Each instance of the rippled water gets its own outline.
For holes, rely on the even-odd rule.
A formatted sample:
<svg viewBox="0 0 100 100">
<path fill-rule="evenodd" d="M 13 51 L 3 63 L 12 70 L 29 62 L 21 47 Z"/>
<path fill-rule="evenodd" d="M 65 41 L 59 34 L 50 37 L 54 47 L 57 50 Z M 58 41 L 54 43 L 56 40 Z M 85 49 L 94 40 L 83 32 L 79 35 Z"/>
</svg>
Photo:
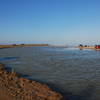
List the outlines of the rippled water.
<svg viewBox="0 0 100 100">
<path fill-rule="evenodd" d="M 1 62 L 12 68 L 17 72 L 22 74 L 26 76 L 23 77 L 25 77 L 39 81 L 45 83 L 49 84 L 51 88 L 55 89 L 55 90 L 59 91 L 65 96 L 69 98 L 69 100 L 100 100 L 100 51 L 90 50 L 81 50 L 73 48 L 60 48 L 42 47 L 24 47 L 20 48 L 16 48 L 0 49 L 0 62 Z"/>
</svg>

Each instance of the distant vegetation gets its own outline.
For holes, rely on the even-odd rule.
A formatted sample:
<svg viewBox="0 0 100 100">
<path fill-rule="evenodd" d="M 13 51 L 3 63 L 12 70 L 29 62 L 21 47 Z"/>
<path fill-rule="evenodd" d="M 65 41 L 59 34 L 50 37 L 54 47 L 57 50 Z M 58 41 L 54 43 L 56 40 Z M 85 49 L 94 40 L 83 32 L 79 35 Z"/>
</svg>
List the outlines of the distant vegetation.
<svg viewBox="0 0 100 100">
<path fill-rule="evenodd" d="M 0 45 L 0 48 L 7 48 L 20 47 L 24 47 L 37 46 L 48 46 L 48 44 L 12 44 L 10 45 Z"/>
</svg>

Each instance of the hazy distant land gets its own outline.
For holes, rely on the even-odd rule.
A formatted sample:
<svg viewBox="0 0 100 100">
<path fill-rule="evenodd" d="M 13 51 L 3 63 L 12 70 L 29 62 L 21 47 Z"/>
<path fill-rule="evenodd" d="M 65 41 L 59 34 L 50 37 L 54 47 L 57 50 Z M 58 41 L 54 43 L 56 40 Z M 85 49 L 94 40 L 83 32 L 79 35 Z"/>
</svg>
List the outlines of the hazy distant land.
<svg viewBox="0 0 100 100">
<path fill-rule="evenodd" d="M 38 46 L 48 46 L 48 44 L 11 44 L 7 45 L 0 45 L 1 50 L 3 48 L 8 48 L 21 47 L 25 47 Z"/>
</svg>

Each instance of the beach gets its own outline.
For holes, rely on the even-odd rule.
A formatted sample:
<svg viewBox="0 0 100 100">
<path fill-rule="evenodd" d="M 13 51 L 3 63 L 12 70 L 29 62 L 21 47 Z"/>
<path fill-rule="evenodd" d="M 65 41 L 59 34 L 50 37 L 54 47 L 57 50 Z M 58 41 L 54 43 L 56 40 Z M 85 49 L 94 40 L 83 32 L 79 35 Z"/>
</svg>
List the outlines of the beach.
<svg viewBox="0 0 100 100">
<path fill-rule="evenodd" d="M 86 47 L 84 46 L 82 47 L 78 46 L 74 48 L 85 49 L 91 49 L 96 50 L 95 46 L 90 46 Z"/>
</svg>

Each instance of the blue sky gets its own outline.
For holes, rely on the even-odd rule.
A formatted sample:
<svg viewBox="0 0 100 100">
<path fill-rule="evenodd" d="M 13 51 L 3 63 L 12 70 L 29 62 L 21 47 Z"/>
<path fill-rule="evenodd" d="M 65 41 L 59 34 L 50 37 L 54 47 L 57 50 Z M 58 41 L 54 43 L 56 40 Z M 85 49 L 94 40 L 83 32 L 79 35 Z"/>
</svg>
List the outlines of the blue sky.
<svg viewBox="0 0 100 100">
<path fill-rule="evenodd" d="M 42 43 L 61 44 L 80 44 L 78 43 L 87 44 L 96 44 L 100 43 L 100 38 L 99 40 L 100 34 L 100 0 L 0 0 L 0 43 Z"/>
</svg>

